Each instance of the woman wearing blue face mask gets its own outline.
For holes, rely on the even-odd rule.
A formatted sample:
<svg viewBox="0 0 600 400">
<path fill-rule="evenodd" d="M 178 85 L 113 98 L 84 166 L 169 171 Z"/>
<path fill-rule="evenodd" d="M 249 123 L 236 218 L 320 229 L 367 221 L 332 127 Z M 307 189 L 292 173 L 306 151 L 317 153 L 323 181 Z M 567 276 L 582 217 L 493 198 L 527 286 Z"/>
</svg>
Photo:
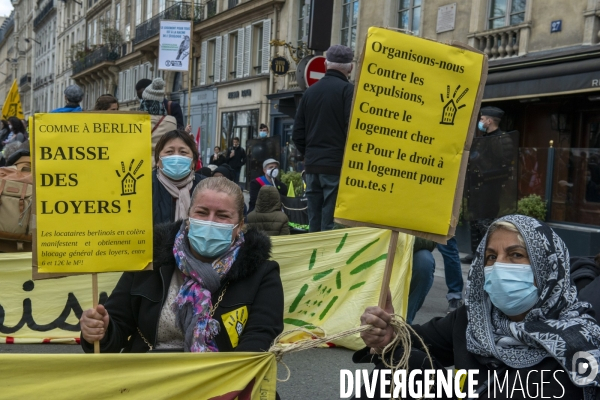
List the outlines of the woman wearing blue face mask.
<svg viewBox="0 0 600 400">
<path fill-rule="evenodd" d="M 189 134 L 178 129 L 165 133 L 158 142 L 155 149 L 155 168 L 153 172 L 153 225 L 176 221 L 186 218 L 190 203 L 191 194 L 196 185 L 205 177 L 201 174 L 195 173 L 194 168 L 199 156 L 195 142 Z"/>
<path fill-rule="evenodd" d="M 600 327 L 594 318 L 590 304 L 577 300 L 577 290 L 570 280 L 569 255 L 564 243 L 549 226 L 532 218 L 520 215 L 512 215 L 501 218 L 493 223 L 479 246 L 468 276 L 465 305 L 443 318 L 436 318 L 425 324 L 412 326 L 416 333 L 422 338 L 434 360 L 432 368 L 416 336 L 411 339 L 413 347 L 410 351 L 409 369 L 436 369 L 443 373 L 446 368 L 453 365 L 455 370 L 463 369 L 476 372 L 478 398 L 515 399 L 541 398 L 596 399 L 600 396 L 600 375 L 597 370 L 600 363 Z M 393 308 L 390 300 L 385 310 L 378 307 L 369 307 L 361 318 L 362 325 L 371 324 L 374 328 L 361 334 L 367 348 L 356 353 L 354 357 L 357 362 L 367 362 L 371 354 L 376 353 L 391 341 L 394 334 L 389 324 Z M 393 355 L 397 359 L 404 353 L 403 348 Z"/>
<path fill-rule="evenodd" d="M 243 212 L 244 198 L 239 186 L 224 177 L 206 179 L 199 183 L 194 191 L 188 217 L 183 221 L 155 226 L 153 271 L 124 273 L 105 305 L 85 311 L 81 319 L 82 347 L 87 352 L 93 352 L 93 341 L 100 340 L 102 352 L 145 352 L 153 350 L 204 352 L 227 351 L 266 351 L 283 328 L 283 290 L 277 262 L 270 261 L 271 243 L 267 235 L 254 229 L 244 230 Z"/>
</svg>

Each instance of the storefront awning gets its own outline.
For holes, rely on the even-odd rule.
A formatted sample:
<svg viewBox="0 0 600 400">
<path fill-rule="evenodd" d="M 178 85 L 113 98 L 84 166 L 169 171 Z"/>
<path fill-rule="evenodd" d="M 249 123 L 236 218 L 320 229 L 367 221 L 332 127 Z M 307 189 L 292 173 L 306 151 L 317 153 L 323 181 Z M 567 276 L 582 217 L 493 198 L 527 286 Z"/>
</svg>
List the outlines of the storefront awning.
<svg viewBox="0 0 600 400">
<path fill-rule="evenodd" d="M 501 100 L 536 97 L 594 91 L 600 91 L 600 57 L 572 60 L 557 59 L 557 63 L 535 63 L 527 64 L 508 70 L 498 70 L 490 69 L 484 92 L 484 101 Z"/>
</svg>

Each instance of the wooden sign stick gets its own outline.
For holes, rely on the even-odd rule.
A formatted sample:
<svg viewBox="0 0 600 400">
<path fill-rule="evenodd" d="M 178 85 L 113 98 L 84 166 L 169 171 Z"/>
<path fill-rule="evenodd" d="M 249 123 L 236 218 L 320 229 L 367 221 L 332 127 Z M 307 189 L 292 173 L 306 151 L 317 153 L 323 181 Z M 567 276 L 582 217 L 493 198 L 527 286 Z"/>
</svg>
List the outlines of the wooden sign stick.
<svg viewBox="0 0 600 400">
<path fill-rule="evenodd" d="M 390 239 L 386 261 L 380 294 L 379 300 L 378 304 L 380 308 L 385 309 L 387 293 L 389 289 L 389 285 L 391 277 L 398 239 L 399 231 L 396 230 L 392 230 Z"/>
<path fill-rule="evenodd" d="M 96 310 L 98 303 L 99 296 L 98 291 L 98 280 L 97 273 L 92 273 L 92 287 L 93 295 L 92 293 L 93 301 L 93 309 Z M 98 341 L 94 341 L 94 353 L 99 355 L 100 351 L 100 342 Z"/>
</svg>

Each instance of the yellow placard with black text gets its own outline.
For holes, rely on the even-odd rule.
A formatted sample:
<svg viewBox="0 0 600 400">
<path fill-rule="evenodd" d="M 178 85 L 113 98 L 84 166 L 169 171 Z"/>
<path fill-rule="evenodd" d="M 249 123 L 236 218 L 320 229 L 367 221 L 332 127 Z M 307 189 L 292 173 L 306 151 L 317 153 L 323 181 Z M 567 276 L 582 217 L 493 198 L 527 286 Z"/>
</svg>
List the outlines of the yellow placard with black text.
<svg viewBox="0 0 600 400">
<path fill-rule="evenodd" d="M 474 128 L 474 113 L 478 112 L 481 88 L 480 83 L 486 60 L 483 54 L 463 48 L 447 45 L 386 29 L 371 27 L 368 33 L 356 89 L 337 198 L 335 216 L 340 221 L 349 221 L 447 236 L 450 229 L 455 196 L 464 152 L 470 129 Z"/>
<path fill-rule="evenodd" d="M 142 270 L 152 262 L 152 203 L 151 130 L 150 117 L 146 114 L 88 113 L 51 113 L 35 115 L 34 159 L 36 220 L 34 249 L 37 253 L 34 257 L 39 273 L 85 273 Z"/>
</svg>

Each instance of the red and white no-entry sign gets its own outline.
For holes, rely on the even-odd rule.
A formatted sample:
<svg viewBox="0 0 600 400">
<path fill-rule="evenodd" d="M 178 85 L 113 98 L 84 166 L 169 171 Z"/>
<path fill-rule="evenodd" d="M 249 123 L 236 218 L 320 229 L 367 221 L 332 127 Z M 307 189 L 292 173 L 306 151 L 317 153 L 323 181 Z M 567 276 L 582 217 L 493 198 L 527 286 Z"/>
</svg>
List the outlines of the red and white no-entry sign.
<svg viewBox="0 0 600 400">
<path fill-rule="evenodd" d="M 325 65 L 326 58 L 323 56 L 315 56 L 309 60 L 306 66 L 304 71 L 304 75 L 305 81 L 308 87 L 312 86 L 314 84 L 324 76 L 326 72 L 326 63 Z"/>
</svg>

